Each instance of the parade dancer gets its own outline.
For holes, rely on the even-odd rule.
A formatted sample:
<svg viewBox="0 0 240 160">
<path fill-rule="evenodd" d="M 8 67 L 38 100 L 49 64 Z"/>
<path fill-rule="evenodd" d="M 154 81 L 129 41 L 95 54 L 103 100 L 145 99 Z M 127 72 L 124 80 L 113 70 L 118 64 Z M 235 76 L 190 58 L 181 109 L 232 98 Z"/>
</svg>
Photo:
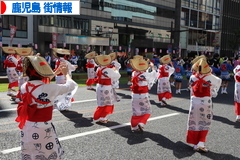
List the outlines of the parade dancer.
<svg viewBox="0 0 240 160">
<path fill-rule="evenodd" d="M 47 61 L 50 66 L 51 66 L 51 55 L 50 57 L 49 52 L 46 52 L 45 55 L 45 57 L 44 57 L 46 61 Z"/>
<path fill-rule="evenodd" d="M 17 72 L 16 73 L 16 69 L 18 61 L 16 54 L 16 47 L 2 47 L 4 53 L 9 54 L 6 58 L 6 60 L 4 62 L 4 68 L 6 68 L 6 70 L 9 82 L 7 95 L 10 96 L 15 96 L 14 92 L 16 92 L 15 87 L 18 87 L 18 78 L 19 76 Z"/>
<path fill-rule="evenodd" d="M 21 94 L 20 89 L 23 83 L 27 82 L 29 79 L 29 77 L 27 76 L 23 76 L 23 61 L 25 57 L 31 54 L 32 50 L 32 48 L 16 48 L 16 52 L 19 56 L 20 54 L 20 60 L 19 58 L 18 63 L 16 69 L 18 72 L 19 76 L 18 83 L 18 87 L 19 89 L 17 94 L 15 98 L 15 102 L 18 103 L 21 101 Z"/>
<path fill-rule="evenodd" d="M 113 52 L 109 54 L 111 58 L 112 61 L 110 65 L 109 64 L 109 68 L 111 68 L 115 67 L 115 68 L 118 73 L 121 67 L 121 65 L 118 61 L 117 58 L 117 54 L 114 52 Z M 117 95 L 115 89 L 118 89 L 119 87 L 119 79 L 116 80 L 112 79 L 113 92 L 114 92 L 116 99 L 117 103 L 118 101 L 119 103 L 120 99 Z"/>
<path fill-rule="evenodd" d="M 236 116 L 236 121 L 239 122 L 240 122 L 240 65 L 237 65 L 234 69 L 233 71 L 235 75 L 234 77 L 235 81 L 235 85 L 234 96 L 235 112 Z"/>
<path fill-rule="evenodd" d="M 171 88 L 169 80 L 170 76 L 174 73 L 175 70 L 172 64 L 171 66 L 167 65 L 171 62 L 171 59 L 169 55 L 166 55 L 161 58 L 160 57 L 160 62 L 162 63 L 159 67 L 158 85 L 157 88 L 158 99 L 159 99 L 161 107 L 162 106 L 167 105 L 166 101 L 164 100 L 172 98 L 172 95 Z"/>
<path fill-rule="evenodd" d="M 72 50 L 71 52 L 71 56 L 69 60 L 71 63 L 72 64 L 77 66 L 78 64 L 77 65 L 78 57 L 75 52 L 75 51 Z"/>
<path fill-rule="evenodd" d="M 54 75 L 52 70 L 44 58 L 39 56 L 29 56 L 24 58 L 24 67 L 23 74 L 29 77 L 29 81 L 23 84 L 21 88 L 22 100 L 19 104 L 17 110 L 18 115 L 15 121 L 20 122 L 18 126 L 21 130 L 21 159 L 53 159 L 57 160 L 61 159 L 64 153 L 60 142 L 57 137 L 55 127 L 52 123 L 53 106 L 54 104 L 53 102 L 58 95 L 65 94 L 74 90 L 77 85 L 71 78 L 68 73 L 68 69 L 66 64 L 61 64 L 56 72 L 60 72 L 66 76 L 66 83 L 62 84 L 48 83 L 49 84 L 44 83 L 45 79 L 51 79 Z"/>
<path fill-rule="evenodd" d="M 223 62 L 224 63 L 220 64 L 220 72 L 221 70 L 220 78 L 222 79 L 222 83 L 221 94 L 228 94 L 227 92 L 228 82 L 231 80 L 230 73 L 228 72 L 232 71 L 232 67 L 228 62 L 227 64 L 228 58 L 226 57 L 223 58 Z"/>
<path fill-rule="evenodd" d="M 111 65 L 111 59 L 110 55 L 99 55 L 95 57 L 95 60 L 96 62 L 99 66 L 97 70 L 97 82 L 96 89 L 97 103 L 98 107 L 97 107 L 95 112 L 94 113 L 93 118 L 95 121 L 96 119 L 98 124 L 106 123 L 108 122 L 108 118 L 107 120 L 106 116 L 113 113 L 114 107 L 114 103 L 116 100 L 116 98 L 113 90 L 112 81 L 115 81 L 119 79 L 121 75 L 120 74 L 115 68 L 116 67 L 110 68 L 109 67 L 110 63 Z"/>
<path fill-rule="evenodd" d="M 212 97 L 216 97 L 221 84 L 221 79 L 211 74 L 211 69 L 207 63 L 207 61 L 203 59 L 199 59 L 193 66 L 193 70 L 197 72 L 196 73 L 190 77 L 191 93 L 190 107 L 189 111 L 187 128 L 187 132 L 186 139 L 187 143 L 194 144 L 193 149 L 197 151 L 200 150 L 205 152 L 209 152 L 208 151 L 204 144 L 210 128 L 213 116 L 213 110 Z"/>
<path fill-rule="evenodd" d="M 57 48 L 54 48 L 53 51 L 54 56 L 58 58 L 57 59 L 55 63 L 55 69 L 56 71 L 62 62 L 63 62 L 67 64 L 68 68 L 68 73 L 71 77 L 72 76 L 72 72 L 75 71 L 75 70 L 77 66 L 76 65 L 72 65 L 69 61 L 65 60 L 64 56 L 65 57 L 70 54 L 69 50 Z M 77 87 L 72 91 L 62 95 L 59 95 L 56 99 L 54 103 L 55 103 L 54 108 L 58 109 L 60 111 L 68 110 L 71 106 L 71 102 L 74 101 L 73 97 L 76 92 L 78 87 Z M 66 76 L 61 73 L 58 73 L 55 78 L 56 80 L 56 84 L 65 84 L 66 82 Z"/>
<path fill-rule="evenodd" d="M 181 94 L 182 82 L 183 76 L 185 73 L 184 69 L 182 65 L 182 61 L 177 61 L 177 65 L 175 67 L 175 72 L 174 76 L 176 87 L 176 94 Z"/>
<path fill-rule="evenodd" d="M 96 76 L 95 67 L 97 66 L 94 60 L 96 53 L 94 50 L 93 52 L 91 52 L 85 55 L 85 58 L 87 58 L 87 63 L 86 65 L 88 78 L 86 82 L 87 88 L 88 90 L 92 90 L 93 89 L 92 85 L 95 84 Z"/>
<path fill-rule="evenodd" d="M 142 132 L 146 123 L 150 116 L 152 111 L 151 106 L 149 99 L 149 94 L 148 92 L 155 80 L 156 74 L 157 76 L 154 66 L 154 65 L 151 61 L 150 65 L 148 64 L 149 62 L 143 59 L 137 58 L 133 59 L 130 59 L 130 63 L 132 67 L 134 70 L 132 76 L 132 84 L 131 88 L 132 92 L 132 111 L 131 124 L 131 128 L 133 132 L 138 132 L 138 131 Z M 148 72 L 148 70 L 149 66 L 151 67 L 152 71 L 153 72 Z"/>
</svg>

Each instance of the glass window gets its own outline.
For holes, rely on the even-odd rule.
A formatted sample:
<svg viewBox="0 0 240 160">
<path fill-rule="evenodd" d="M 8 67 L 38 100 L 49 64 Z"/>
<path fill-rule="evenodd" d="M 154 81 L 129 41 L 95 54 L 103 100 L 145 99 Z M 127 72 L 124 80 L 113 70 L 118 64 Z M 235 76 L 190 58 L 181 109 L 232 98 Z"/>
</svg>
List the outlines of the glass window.
<svg viewBox="0 0 240 160">
<path fill-rule="evenodd" d="M 2 22 L 3 20 L 2 24 L 3 28 L 8 29 L 9 29 L 9 16 L 2 16 Z"/>
<path fill-rule="evenodd" d="M 43 16 L 38 16 L 39 25 L 43 25 Z"/>
<path fill-rule="evenodd" d="M 50 25 L 54 25 L 54 16 L 51 16 L 50 19 Z"/>
<path fill-rule="evenodd" d="M 207 29 L 211 30 L 213 25 L 213 15 L 209 14 L 207 14 L 206 17 L 206 29 Z"/>
<path fill-rule="evenodd" d="M 197 18 L 198 14 L 197 16 L 197 11 L 193 11 L 192 9 L 191 13 L 190 22 L 190 26 L 193 27 L 197 27 Z"/>
<path fill-rule="evenodd" d="M 17 30 L 22 30 L 22 17 L 16 16 L 16 24 Z"/>
<path fill-rule="evenodd" d="M 202 12 L 199 12 L 199 21 L 198 28 L 204 28 L 205 30 L 205 26 L 206 14 Z"/>
<path fill-rule="evenodd" d="M 23 17 L 21 18 L 22 20 L 22 30 L 27 31 L 27 17 Z"/>
<path fill-rule="evenodd" d="M 189 9 L 182 8 L 181 17 L 181 25 L 185 26 L 189 26 Z"/>
<path fill-rule="evenodd" d="M 9 16 L 9 25 L 11 25 L 15 26 L 15 16 Z"/>
<path fill-rule="evenodd" d="M 205 11 L 206 9 L 206 0 L 200 0 L 199 5 L 199 10 Z"/>
</svg>

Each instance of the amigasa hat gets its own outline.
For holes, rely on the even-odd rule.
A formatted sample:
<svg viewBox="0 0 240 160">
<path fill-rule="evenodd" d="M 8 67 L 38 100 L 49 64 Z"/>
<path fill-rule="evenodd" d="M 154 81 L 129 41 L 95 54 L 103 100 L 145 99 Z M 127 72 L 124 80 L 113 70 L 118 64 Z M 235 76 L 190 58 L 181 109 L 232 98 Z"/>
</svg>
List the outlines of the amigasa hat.
<svg viewBox="0 0 240 160">
<path fill-rule="evenodd" d="M 161 63 L 166 64 L 170 63 L 171 61 L 170 55 L 166 55 L 162 57 L 161 56 L 160 61 Z"/>
<path fill-rule="evenodd" d="M 206 60 L 206 56 L 204 55 L 200 55 L 202 56 L 196 56 L 191 62 L 191 64 L 193 64 L 197 62 L 198 60 L 202 58 Z"/>
<path fill-rule="evenodd" d="M 21 56 L 27 56 L 31 54 L 32 50 L 32 48 L 17 48 L 15 49 L 17 54 Z"/>
<path fill-rule="evenodd" d="M 28 56 L 24 58 L 23 65 L 23 73 L 26 74 L 26 71 L 30 63 L 31 63 L 34 68 L 38 74 L 44 77 L 50 77 L 54 76 L 54 73 L 51 68 L 47 62 L 43 57 L 39 56 Z"/>
<path fill-rule="evenodd" d="M 148 61 L 144 60 L 145 59 L 136 58 L 134 59 L 130 59 L 130 63 L 133 69 L 137 70 L 138 71 L 146 71 L 147 70 L 149 66 Z"/>
<path fill-rule="evenodd" d="M 98 65 L 103 66 L 107 66 L 111 64 L 112 60 L 110 55 L 99 55 L 95 57 L 95 61 Z"/>
<path fill-rule="evenodd" d="M 55 57 L 58 57 L 57 54 L 68 55 L 70 55 L 70 51 L 66 49 L 58 48 L 52 48 L 53 53 Z"/>
<path fill-rule="evenodd" d="M 96 52 L 94 51 L 91 52 L 85 55 L 85 58 L 90 59 L 94 58 L 96 56 Z"/>
<path fill-rule="evenodd" d="M 195 63 L 194 64 L 192 67 L 192 71 L 193 70 L 201 74 L 207 74 L 211 73 L 212 70 L 205 59 L 203 58 L 200 59 Z"/>
<path fill-rule="evenodd" d="M 117 56 L 116 52 L 113 52 L 109 54 L 112 60 L 116 59 L 117 57 Z"/>
<path fill-rule="evenodd" d="M 16 48 L 18 47 L 2 47 L 3 51 L 8 54 L 15 54 L 16 52 Z"/>
<path fill-rule="evenodd" d="M 133 59 L 143 59 L 143 56 L 141 55 L 137 55 L 133 56 Z"/>
</svg>

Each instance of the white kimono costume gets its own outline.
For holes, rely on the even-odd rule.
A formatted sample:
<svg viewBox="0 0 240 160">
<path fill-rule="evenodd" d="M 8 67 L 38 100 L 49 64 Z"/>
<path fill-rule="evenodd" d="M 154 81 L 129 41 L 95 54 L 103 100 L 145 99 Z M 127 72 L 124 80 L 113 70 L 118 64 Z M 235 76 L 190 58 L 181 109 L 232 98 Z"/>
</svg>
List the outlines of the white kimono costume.
<svg viewBox="0 0 240 160">
<path fill-rule="evenodd" d="M 57 96 L 57 97 L 54 102 L 54 108 L 55 108 L 61 111 L 61 110 L 65 110 L 69 108 L 70 106 L 71 108 L 71 103 L 73 99 L 73 97 L 76 92 L 78 88 L 78 86 L 76 86 L 75 89 L 70 92 Z M 70 76 L 74 70 L 75 71 L 76 68 L 68 61 L 61 57 L 56 61 L 56 64 L 55 69 L 57 69 L 61 62 L 66 62 L 68 66 L 69 71 L 68 72 Z M 66 82 L 66 76 L 62 74 L 58 74 L 56 77 L 56 84 L 65 84 Z"/>
<path fill-rule="evenodd" d="M 94 120 L 103 120 L 101 121 L 107 120 L 106 116 L 109 114 L 112 114 L 114 109 L 114 102 L 118 100 L 117 99 L 115 95 L 113 90 L 112 81 L 114 81 L 118 80 L 121 76 L 119 72 L 118 71 L 114 71 L 113 69 L 108 67 L 100 66 L 97 70 L 97 85 L 96 87 L 97 103 L 98 106 L 93 116 Z"/>
<path fill-rule="evenodd" d="M 131 126 L 132 130 L 138 129 L 138 125 L 140 125 L 143 127 L 146 123 L 151 114 L 152 111 L 151 106 L 149 99 L 149 92 L 148 94 L 149 89 L 151 89 L 153 83 L 154 83 L 156 75 L 157 74 L 155 70 L 149 73 L 148 71 L 134 71 L 132 74 L 132 87 L 131 85 L 132 92 L 132 109 Z"/>
<path fill-rule="evenodd" d="M 23 101 L 19 103 L 18 108 L 18 116 L 15 121 L 19 122 L 19 127 L 21 130 L 21 153 L 22 159 L 33 159 L 31 160 L 40 159 L 48 159 L 57 160 L 61 159 L 64 152 L 58 139 L 57 136 L 54 125 L 52 123 L 53 102 L 57 96 L 74 90 L 77 85 L 73 80 L 69 80 L 64 84 L 56 84 L 52 83 L 46 84 L 39 80 L 34 80 L 23 84 L 21 88 L 22 95 Z"/>
<path fill-rule="evenodd" d="M 235 110 L 235 114 L 240 117 L 240 65 L 237 65 L 234 69 L 233 71 L 235 75 L 234 77 L 235 79 L 235 83 L 234 98 Z"/>
<path fill-rule="evenodd" d="M 16 57 L 13 55 L 11 54 L 7 56 L 5 62 L 4 60 L 4 64 L 5 68 L 7 68 L 6 70 L 9 82 L 8 89 L 13 89 L 14 87 L 18 87 L 18 78 L 19 76 L 17 72 L 16 71 L 16 67 L 18 63 L 18 61 Z M 11 92 L 7 93 L 10 94 L 10 93 Z"/>
<path fill-rule="evenodd" d="M 157 88 L 157 92 L 159 101 L 162 101 L 163 100 L 172 98 L 172 95 L 171 88 L 169 80 L 170 76 L 174 73 L 175 70 L 174 67 L 169 66 L 168 64 L 163 64 L 165 65 L 160 65 L 159 68 L 158 84 Z"/>
<path fill-rule="evenodd" d="M 211 123 L 213 116 L 213 112 L 212 97 L 216 97 L 222 81 L 221 79 L 211 74 L 209 75 L 203 75 L 195 74 L 190 77 L 191 95 L 189 114 L 188 118 L 187 133 L 186 141 L 189 143 L 196 145 L 200 142 L 205 142 L 206 140 L 207 135 L 211 125 Z"/>
<path fill-rule="evenodd" d="M 96 73 L 94 69 L 97 65 L 94 60 L 95 59 L 87 59 L 87 63 L 86 65 L 88 78 L 86 82 L 87 87 L 88 86 L 92 86 L 91 85 L 95 84 Z"/>
</svg>

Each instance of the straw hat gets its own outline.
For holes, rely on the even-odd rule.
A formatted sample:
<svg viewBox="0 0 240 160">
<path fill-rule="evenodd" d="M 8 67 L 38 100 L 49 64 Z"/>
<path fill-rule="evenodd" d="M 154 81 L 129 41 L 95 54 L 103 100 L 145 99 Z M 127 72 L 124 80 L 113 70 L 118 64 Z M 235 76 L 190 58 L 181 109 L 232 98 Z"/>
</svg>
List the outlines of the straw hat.
<svg viewBox="0 0 240 160">
<path fill-rule="evenodd" d="M 160 61 L 161 63 L 166 64 L 170 63 L 171 61 L 170 55 L 166 55 L 162 57 L 161 56 Z"/>
<path fill-rule="evenodd" d="M 15 54 L 16 52 L 16 48 L 18 47 L 2 47 L 3 51 L 8 54 Z"/>
<path fill-rule="evenodd" d="M 51 68 L 47 62 L 43 57 L 39 56 L 28 56 L 24 58 L 23 65 L 24 66 L 23 69 L 23 73 L 26 74 L 26 71 L 30 63 L 31 63 L 34 68 L 38 74 L 44 77 L 50 77 L 54 76 L 54 73 Z"/>
<path fill-rule="evenodd" d="M 147 61 L 143 59 L 136 58 L 134 59 L 130 59 L 130 63 L 133 69 L 137 70 L 138 71 L 146 71 L 148 69 L 149 65 Z"/>
<path fill-rule="evenodd" d="M 98 65 L 103 66 L 107 66 L 111 64 L 112 60 L 110 55 L 99 55 L 95 57 L 95 61 Z"/>
<path fill-rule="evenodd" d="M 134 57 L 133 55 L 133 59 L 143 59 L 143 56 L 139 55 L 135 55 Z"/>
<path fill-rule="evenodd" d="M 117 57 L 117 56 L 116 52 L 113 52 L 109 54 L 112 60 L 116 59 Z"/>
<path fill-rule="evenodd" d="M 90 59 L 94 58 L 96 56 L 96 52 L 94 51 L 91 52 L 85 55 L 85 58 Z"/>
<path fill-rule="evenodd" d="M 208 74 L 212 72 L 210 71 L 212 71 L 210 67 L 205 59 L 202 58 L 200 59 L 195 63 L 193 64 L 192 69 L 193 70 L 201 74 Z"/>
<path fill-rule="evenodd" d="M 32 50 L 32 48 L 16 48 L 16 53 L 21 56 L 27 56 L 31 54 Z"/>
<path fill-rule="evenodd" d="M 193 64 L 197 62 L 198 60 L 202 58 L 206 60 L 206 56 L 204 55 L 200 55 L 202 56 L 196 56 L 191 62 L 191 64 Z"/>
<path fill-rule="evenodd" d="M 55 57 L 58 57 L 57 54 L 68 55 L 70 55 L 70 51 L 66 49 L 58 48 L 52 48 L 53 53 Z"/>
</svg>

